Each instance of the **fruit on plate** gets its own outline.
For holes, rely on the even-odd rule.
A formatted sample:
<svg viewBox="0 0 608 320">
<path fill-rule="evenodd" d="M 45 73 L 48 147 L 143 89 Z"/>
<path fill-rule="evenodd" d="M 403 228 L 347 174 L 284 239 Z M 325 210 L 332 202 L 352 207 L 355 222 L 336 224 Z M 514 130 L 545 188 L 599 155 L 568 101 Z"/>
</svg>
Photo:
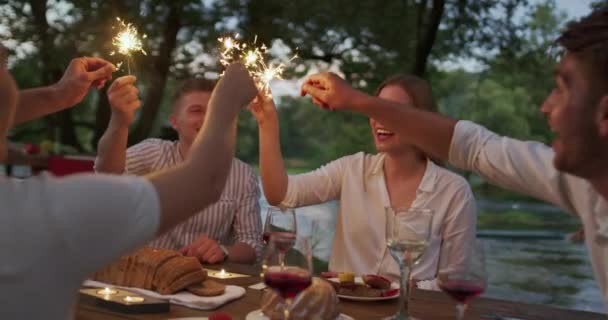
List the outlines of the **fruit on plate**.
<svg viewBox="0 0 608 320">
<path fill-rule="evenodd" d="M 391 286 L 391 281 L 388 279 L 382 276 L 374 274 L 363 275 L 362 278 L 363 282 L 373 288 L 385 290 L 390 288 Z"/>
<path fill-rule="evenodd" d="M 338 279 L 340 284 L 343 286 L 354 285 L 354 280 L 355 276 L 354 273 L 350 272 L 340 272 L 338 275 Z"/>
</svg>

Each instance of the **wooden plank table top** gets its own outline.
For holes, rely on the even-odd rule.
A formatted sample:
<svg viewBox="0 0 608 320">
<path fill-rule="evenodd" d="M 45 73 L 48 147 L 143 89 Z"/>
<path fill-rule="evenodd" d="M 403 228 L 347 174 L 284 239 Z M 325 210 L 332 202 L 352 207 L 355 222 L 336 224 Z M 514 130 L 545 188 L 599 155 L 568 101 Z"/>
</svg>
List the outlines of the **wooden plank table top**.
<svg viewBox="0 0 608 320">
<path fill-rule="evenodd" d="M 77 304 L 75 319 L 84 320 L 112 319 L 155 320 L 185 317 L 204 317 L 215 311 L 223 311 L 231 315 L 235 319 L 244 319 L 248 313 L 259 308 L 262 295 L 262 291 L 248 288 L 249 285 L 260 282 L 259 271 L 250 266 L 230 264 L 226 264 L 218 266 L 206 266 L 212 269 L 224 268 L 228 271 L 253 275 L 248 277 L 218 280 L 227 284 L 236 285 L 246 288 L 246 294 L 241 298 L 228 303 L 213 311 L 201 311 L 175 305 L 171 305 L 170 312 L 161 314 L 124 314 L 113 312 L 107 310 L 82 301 Z M 539 320 L 543 319 L 552 320 L 565 319 L 576 320 L 580 319 L 591 320 L 599 319 L 606 320 L 606 316 L 601 314 L 557 308 L 551 306 L 528 304 L 497 299 L 480 297 L 473 301 L 467 311 L 465 319 L 499 320 L 503 317 L 512 317 L 508 320 L 514 319 Z M 414 289 L 408 303 L 411 316 L 417 319 L 455 320 L 455 304 L 450 298 L 441 292 Z M 365 320 L 378 319 L 394 314 L 397 309 L 397 299 L 383 301 L 369 302 L 356 302 L 344 300 L 340 301 L 340 311 L 345 314 L 357 319 Z"/>
</svg>

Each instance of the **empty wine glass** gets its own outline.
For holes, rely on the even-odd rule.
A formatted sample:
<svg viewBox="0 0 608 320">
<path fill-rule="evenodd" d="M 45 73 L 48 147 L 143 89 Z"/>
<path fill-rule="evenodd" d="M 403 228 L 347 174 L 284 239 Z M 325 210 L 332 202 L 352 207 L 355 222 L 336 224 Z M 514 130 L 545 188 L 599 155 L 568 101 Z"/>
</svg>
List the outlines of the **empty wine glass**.
<svg viewBox="0 0 608 320">
<path fill-rule="evenodd" d="M 387 207 L 385 211 L 386 217 L 386 243 L 392 257 L 396 260 L 399 265 L 401 279 L 400 284 L 399 311 L 393 316 L 387 319 L 408 319 L 407 302 L 406 300 L 409 295 L 409 286 L 411 275 L 411 269 L 420 259 L 427 247 L 430 240 L 433 214 L 433 210 L 420 208 L 397 208 Z M 407 274 L 404 270 L 407 266 Z"/>
<path fill-rule="evenodd" d="M 457 319 L 461 320 L 470 301 L 484 292 L 487 284 L 487 275 L 485 269 L 485 264 L 483 246 L 481 241 L 477 240 L 469 245 L 460 245 L 450 242 L 444 244 L 441 250 L 437 283 L 441 290 L 454 299 L 457 303 Z"/>
<path fill-rule="evenodd" d="M 312 251 L 309 237 L 297 236 L 293 239 L 287 238 L 280 234 L 270 234 L 264 258 L 264 263 L 267 267 L 264 273 L 264 281 L 266 285 L 274 290 L 284 301 L 283 306 L 284 320 L 289 319 L 289 315 L 291 303 L 299 293 L 309 287 L 312 282 Z M 285 250 L 286 246 L 290 248 Z"/>
<path fill-rule="evenodd" d="M 270 207 L 268 209 L 264 225 L 263 234 L 263 240 L 266 245 L 269 240 L 271 233 L 284 232 L 295 234 L 297 233 L 297 223 L 295 214 L 295 210 L 291 208 L 286 208 Z"/>
</svg>

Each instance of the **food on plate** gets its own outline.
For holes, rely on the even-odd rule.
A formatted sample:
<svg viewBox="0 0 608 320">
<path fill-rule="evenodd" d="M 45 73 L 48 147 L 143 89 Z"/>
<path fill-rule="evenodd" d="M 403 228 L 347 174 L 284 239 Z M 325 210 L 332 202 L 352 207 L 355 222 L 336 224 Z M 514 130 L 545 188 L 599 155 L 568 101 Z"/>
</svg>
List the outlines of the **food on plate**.
<svg viewBox="0 0 608 320">
<path fill-rule="evenodd" d="M 225 290 L 225 285 L 219 282 L 212 280 L 207 280 L 202 282 L 198 284 L 187 287 L 187 290 L 192 293 L 199 296 L 215 296 L 223 294 Z"/>
<path fill-rule="evenodd" d="M 363 282 L 372 288 L 381 289 L 383 290 L 390 289 L 391 285 L 391 281 L 383 276 L 371 274 L 369 274 L 362 276 L 362 278 Z"/>
<path fill-rule="evenodd" d="M 338 304 L 338 299 L 332 286 L 329 282 L 319 278 L 313 278 L 312 283 L 309 287 L 301 292 L 292 303 L 289 319 L 294 320 L 307 320 L 311 319 L 326 320 L 333 320 L 337 319 L 339 315 Z M 272 290 L 266 290 L 262 297 L 262 311 L 266 316 L 272 320 L 284 320 L 282 298 Z"/>
<path fill-rule="evenodd" d="M 172 294 L 194 285 L 194 290 L 188 290 L 196 294 L 200 291 L 201 287 L 209 287 L 218 288 L 215 284 L 207 285 L 207 275 L 197 258 L 183 256 L 178 251 L 145 247 L 133 253 L 123 256 L 108 266 L 94 274 L 93 279 L 99 281 L 120 286 L 133 287 L 156 291 L 161 294 Z M 219 290 L 215 290 L 216 295 L 223 294 Z M 206 289 L 205 294 L 210 292 Z"/>
<path fill-rule="evenodd" d="M 342 286 L 347 286 L 354 285 L 354 280 L 355 276 L 354 273 L 350 272 L 340 272 L 338 275 L 338 277 L 339 281 Z"/>
<path fill-rule="evenodd" d="M 384 297 L 390 297 L 398 294 L 398 289 L 391 289 L 391 281 L 384 277 L 379 275 L 373 275 L 365 275 L 361 277 L 363 283 L 356 282 L 342 281 L 342 279 L 338 279 L 338 281 L 330 281 L 336 292 L 341 296 L 347 296 L 371 298 Z"/>
</svg>

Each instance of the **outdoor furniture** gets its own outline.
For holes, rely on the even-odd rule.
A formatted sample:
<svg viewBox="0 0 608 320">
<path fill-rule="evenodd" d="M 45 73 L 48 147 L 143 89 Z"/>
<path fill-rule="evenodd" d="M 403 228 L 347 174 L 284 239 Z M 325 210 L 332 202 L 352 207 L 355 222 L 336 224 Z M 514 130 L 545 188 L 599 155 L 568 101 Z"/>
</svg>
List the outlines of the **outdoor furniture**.
<svg viewBox="0 0 608 320">
<path fill-rule="evenodd" d="M 248 288 L 248 286 L 260 282 L 259 270 L 250 266 L 225 263 L 221 265 L 205 266 L 211 269 L 225 268 L 227 271 L 255 275 L 251 277 L 217 280 L 229 284 L 242 286 L 246 288 L 245 296 L 237 300 L 230 302 L 214 311 L 201 311 L 173 305 L 169 313 L 159 314 L 124 314 L 112 312 L 95 306 L 89 302 L 81 301 L 77 304 L 75 319 L 89 320 L 104 319 L 166 319 L 184 317 L 204 317 L 215 311 L 223 311 L 231 315 L 235 319 L 244 319 L 249 312 L 259 309 L 262 291 Z M 606 319 L 605 315 L 595 313 L 562 309 L 549 306 L 529 304 L 481 297 L 474 300 L 467 311 L 465 319 L 486 319 L 491 320 L 510 319 L 528 319 L 532 320 L 541 319 L 555 320 L 559 319 L 582 320 Z M 440 292 L 429 291 L 414 289 L 410 297 L 409 306 L 410 314 L 419 319 L 455 320 L 455 304 L 449 297 Z M 394 314 L 397 308 L 397 299 L 373 302 L 352 302 L 345 300 L 340 301 L 341 312 L 357 319 L 379 319 Z"/>
</svg>

